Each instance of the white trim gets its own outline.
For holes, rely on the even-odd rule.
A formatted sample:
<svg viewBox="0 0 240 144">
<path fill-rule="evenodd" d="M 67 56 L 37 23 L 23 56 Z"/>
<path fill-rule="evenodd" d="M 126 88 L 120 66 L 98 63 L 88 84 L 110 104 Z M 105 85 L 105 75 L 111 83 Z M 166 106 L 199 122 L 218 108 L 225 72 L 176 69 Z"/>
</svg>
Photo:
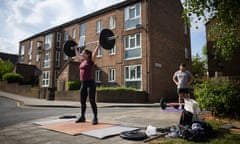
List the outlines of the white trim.
<svg viewBox="0 0 240 144">
<path fill-rule="evenodd" d="M 96 83 L 102 83 L 101 78 L 102 78 L 101 75 L 102 71 L 100 70 L 96 70 L 95 73 L 95 79 Z"/>
<path fill-rule="evenodd" d="M 50 83 L 50 71 L 43 71 L 42 82 L 42 87 L 49 87 Z M 46 79 L 45 77 L 46 75 Z"/>
<path fill-rule="evenodd" d="M 112 83 L 115 82 L 116 82 L 116 69 L 114 68 L 110 68 L 108 71 L 108 82 Z"/>
</svg>

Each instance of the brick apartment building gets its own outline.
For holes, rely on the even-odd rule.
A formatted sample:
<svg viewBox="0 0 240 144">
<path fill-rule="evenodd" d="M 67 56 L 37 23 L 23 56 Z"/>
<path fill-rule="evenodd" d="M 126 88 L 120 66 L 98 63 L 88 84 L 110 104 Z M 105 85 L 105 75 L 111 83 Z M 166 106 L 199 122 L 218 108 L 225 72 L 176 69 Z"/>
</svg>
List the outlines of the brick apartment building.
<svg viewBox="0 0 240 144">
<path fill-rule="evenodd" d="M 216 25 L 217 19 L 215 18 L 206 23 L 206 28 L 207 42 L 208 60 L 208 68 L 209 76 L 211 77 L 218 76 L 222 76 L 239 77 L 240 75 L 240 67 L 238 66 L 240 61 L 240 52 L 239 48 L 236 50 L 231 60 L 229 61 L 227 61 L 220 57 L 216 55 L 214 45 L 214 37 L 211 37 L 209 33 L 209 32 L 215 23 Z M 237 31 L 240 32 L 240 30 Z"/>
<path fill-rule="evenodd" d="M 40 78 L 40 85 L 41 89 L 52 88 L 59 90 L 66 90 L 66 85 L 69 80 L 79 80 L 78 64 L 71 58 L 66 56 L 63 51 L 63 46 L 64 42 L 70 39 L 75 40 L 80 47 L 86 43 L 98 40 L 99 35 L 102 29 L 107 28 L 112 30 L 114 34 L 118 36 L 116 40 L 115 46 L 110 52 L 102 48 L 98 51 L 95 70 L 95 80 L 98 86 L 124 86 L 137 88 L 148 93 L 148 102 L 158 102 L 161 97 L 172 99 L 177 99 L 176 92 L 176 87 L 172 81 L 172 75 L 178 69 L 178 64 L 183 62 L 187 64 L 189 70 L 191 67 L 190 33 L 189 29 L 181 17 L 183 8 L 180 1 L 164 0 L 127 0 L 71 21 L 44 31 L 25 39 L 20 42 L 19 59 L 19 63 L 35 65 L 43 72 Z M 90 49 L 95 47 L 94 44 L 86 47 Z"/>
</svg>

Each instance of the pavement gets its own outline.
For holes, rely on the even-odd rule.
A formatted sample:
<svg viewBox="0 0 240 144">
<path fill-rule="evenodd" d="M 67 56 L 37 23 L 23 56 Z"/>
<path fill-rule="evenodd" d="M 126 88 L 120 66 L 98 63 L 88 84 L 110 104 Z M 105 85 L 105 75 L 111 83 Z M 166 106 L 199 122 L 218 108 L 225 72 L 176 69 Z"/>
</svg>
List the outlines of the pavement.
<svg viewBox="0 0 240 144">
<path fill-rule="evenodd" d="M 61 133 L 40 128 L 32 123 L 37 121 L 52 120 L 59 118 L 59 117 L 54 116 L 41 119 L 33 120 L 20 123 L 0 129 L 0 140 L 1 144 L 119 144 L 139 144 L 146 143 L 143 141 L 135 141 L 122 139 L 119 135 L 111 137 L 104 139 L 99 139 L 92 137 L 81 135 L 73 136 Z M 126 126 L 138 127 L 143 129 L 149 125 L 162 128 L 170 126 L 179 123 L 180 113 L 176 112 L 165 112 L 160 108 L 159 103 L 144 104 L 130 103 L 97 103 L 98 107 L 108 107 L 112 108 L 123 107 L 136 107 L 136 108 L 126 111 L 111 112 L 102 114 L 99 114 L 99 121 L 107 123 L 115 123 Z M 0 96 L 11 99 L 17 102 L 19 106 L 36 107 L 80 107 L 80 102 L 66 101 L 59 101 L 40 99 L 32 98 L 6 92 L 0 91 Z M 147 143 L 154 143 L 154 139 L 153 141 Z"/>
</svg>

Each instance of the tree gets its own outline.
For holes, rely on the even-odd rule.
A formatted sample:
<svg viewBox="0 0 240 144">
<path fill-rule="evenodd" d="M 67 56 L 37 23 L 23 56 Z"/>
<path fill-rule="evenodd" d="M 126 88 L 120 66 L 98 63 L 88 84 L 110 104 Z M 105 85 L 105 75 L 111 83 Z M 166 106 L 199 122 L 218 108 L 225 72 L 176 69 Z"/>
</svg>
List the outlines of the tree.
<svg viewBox="0 0 240 144">
<path fill-rule="evenodd" d="M 206 72 L 206 60 L 202 59 L 199 55 L 200 54 L 196 54 L 196 56 L 193 56 L 192 61 L 192 72 L 195 78 L 200 78 L 200 79 L 204 76 L 204 72 Z"/>
<path fill-rule="evenodd" d="M 2 77 L 5 73 L 12 72 L 12 71 L 14 67 L 14 65 L 8 60 L 6 61 L 0 60 L 0 80 L 2 80 Z"/>
<path fill-rule="evenodd" d="M 202 48 L 203 59 L 204 58 L 206 61 L 207 57 L 207 48 L 206 43 Z"/>
<path fill-rule="evenodd" d="M 240 49 L 240 31 L 239 33 L 240 27 L 240 1 L 238 0 L 184 0 L 183 3 L 184 9 L 183 16 L 188 24 L 192 21 L 194 16 L 197 16 L 197 21 L 198 21 L 202 20 L 206 22 L 214 18 L 216 18 L 217 22 L 211 30 L 209 34 L 214 35 L 216 54 L 220 56 L 226 60 L 231 60 L 232 57 L 234 53 L 237 49 Z"/>
</svg>

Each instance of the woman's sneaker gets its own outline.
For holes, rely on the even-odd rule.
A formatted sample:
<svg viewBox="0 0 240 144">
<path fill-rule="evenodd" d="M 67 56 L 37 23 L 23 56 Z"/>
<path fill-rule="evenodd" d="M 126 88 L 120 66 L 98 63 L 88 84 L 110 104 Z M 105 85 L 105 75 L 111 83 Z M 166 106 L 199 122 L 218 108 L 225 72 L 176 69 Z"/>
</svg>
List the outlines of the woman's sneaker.
<svg viewBox="0 0 240 144">
<path fill-rule="evenodd" d="M 84 122 L 86 121 L 84 117 L 82 117 L 78 118 L 75 122 L 75 123 L 79 123 Z"/>
<path fill-rule="evenodd" d="M 96 118 L 94 118 L 92 122 L 93 126 L 94 125 L 98 124 L 98 119 Z"/>
</svg>

